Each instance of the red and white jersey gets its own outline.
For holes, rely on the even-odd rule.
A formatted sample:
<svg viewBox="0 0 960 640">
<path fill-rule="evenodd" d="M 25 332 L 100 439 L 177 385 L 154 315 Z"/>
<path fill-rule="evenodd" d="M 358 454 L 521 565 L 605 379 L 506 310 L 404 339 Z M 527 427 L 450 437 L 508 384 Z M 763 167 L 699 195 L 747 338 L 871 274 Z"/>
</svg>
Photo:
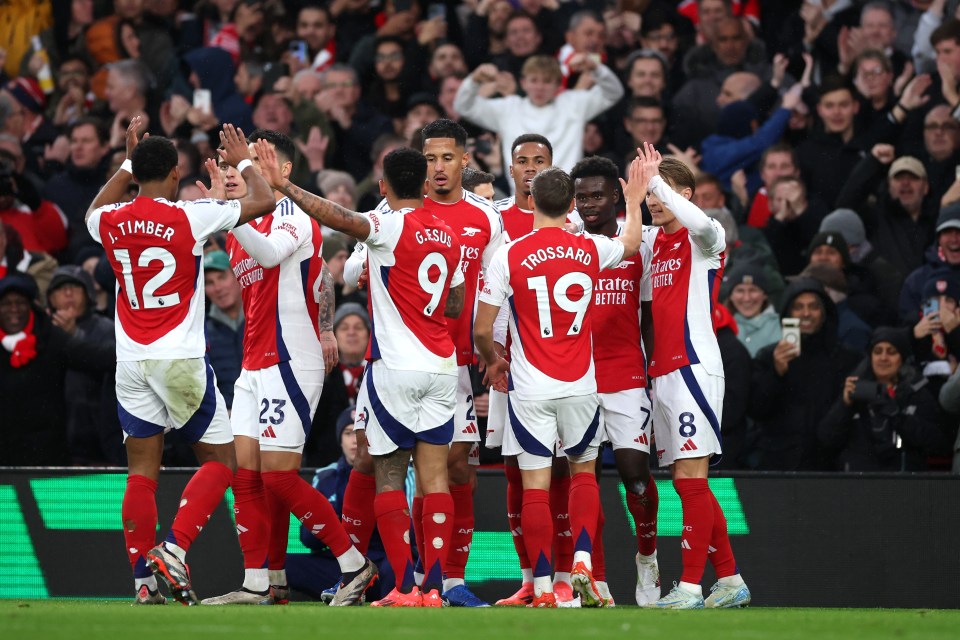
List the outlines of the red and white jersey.
<svg viewBox="0 0 960 640">
<path fill-rule="evenodd" d="M 618 265 L 601 271 L 594 284 L 594 304 L 592 312 L 594 361 L 596 369 L 597 389 L 599 393 L 613 393 L 629 389 L 646 387 L 645 359 L 641 346 L 640 313 L 640 302 L 652 300 L 650 271 L 651 253 L 649 247 L 641 246 L 640 252 L 633 257 L 623 259 Z M 617 235 L 622 234 L 622 225 L 618 225 Z"/>
<path fill-rule="evenodd" d="M 324 364 L 319 338 L 319 305 L 322 265 L 322 238 L 319 225 L 290 200 L 285 197 L 278 202 L 274 212 L 235 229 L 228 235 L 226 250 L 230 257 L 231 266 L 240 284 L 245 318 L 243 368 L 247 370 L 259 370 L 294 359 L 301 370 L 323 370 Z"/>
<path fill-rule="evenodd" d="M 716 304 L 723 273 L 725 240 L 723 229 L 717 221 L 709 218 L 696 206 L 675 192 L 659 176 L 651 180 L 651 190 L 678 219 L 698 220 L 698 224 L 712 226 L 709 232 L 714 242 L 705 249 L 695 242 L 687 225 L 669 236 L 659 227 L 644 228 L 643 242 L 652 250 L 651 266 L 652 306 L 656 338 L 648 375 L 655 378 L 691 364 L 700 364 L 712 375 L 723 376 L 723 367 L 712 319 L 712 307 Z"/>
<path fill-rule="evenodd" d="M 602 236 L 570 234 L 562 228 L 548 227 L 538 229 L 498 250 L 486 274 L 480 301 L 499 307 L 508 300 L 510 309 L 511 362 L 510 387 L 519 399 L 542 400 L 587 395 L 598 391 L 592 354 L 592 306 L 595 282 L 602 270 L 619 265 L 623 255 L 623 245 L 618 241 Z"/>
<path fill-rule="evenodd" d="M 500 200 L 495 203 L 500 213 L 502 219 L 504 230 L 507 236 L 507 240 L 517 239 L 526 235 L 533 231 L 533 211 L 520 208 L 516 203 L 515 196 Z"/>
<path fill-rule="evenodd" d="M 240 216 L 240 202 L 207 199 L 174 202 L 140 196 L 129 203 L 111 204 L 95 210 L 86 222 L 92 237 L 103 246 L 117 280 L 116 323 L 117 361 L 128 361 L 202 358 L 206 351 L 204 328 L 204 279 L 202 263 L 203 246 L 209 235 L 234 228 Z"/>
<path fill-rule="evenodd" d="M 463 311 L 458 318 L 447 318 L 447 324 L 457 350 L 457 363 L 462 366 L 475 363 L 475 351 L 473 339 L 473 330 L 478 292 L 483 269 L 487 268 L 495 252 L 504 244 L 503 225 L 499 212 L 491 202 L 464 189 L 461 199 L 451 204 L 440 203 L 425 197 L 424 208 L 449 226 L 458 237 L 462 250 L 460 261 L 466 287 Z M 384 199 L 378 207 L 378 212 L 389 208 Z"/>
<path fill-rule="evenodd" d="M 383 359 L 389 369 L 457 375 L 456 351 L 444 315 L 449 289 L 463 283 L 464 277 L 459 265 L 461 258 L 461 245 L 455 233 L 441 220 L 424 208 L 396 210 L 378 210 L 363 214 L 370 222 L 370 234 L 366 240 L 369 281 L 368 305 L 372 328 L 367 360 Z"/>
</svg>

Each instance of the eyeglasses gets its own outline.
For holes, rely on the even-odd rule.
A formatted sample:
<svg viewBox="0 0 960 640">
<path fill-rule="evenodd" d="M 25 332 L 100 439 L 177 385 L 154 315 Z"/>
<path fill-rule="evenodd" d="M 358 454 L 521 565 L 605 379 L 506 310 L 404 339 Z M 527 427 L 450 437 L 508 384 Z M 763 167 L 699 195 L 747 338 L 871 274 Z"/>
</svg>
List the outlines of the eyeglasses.
<svg viewBox="0 0 960 640">
<path fill-rule="evenodd" d="M 924 125 L 924 131 L 950 131 L 960 129 L 960 123 L 954 122 L 943 122 L 941 123 L 928 123 Z"/>
<path fill-rule="evenodd" d="M 381 54 L 375 54 L 375 62 L 396 61 L 403 60 L 404 56 L 402 52 L 391 52 L 393 53 Z"/>
</svg>

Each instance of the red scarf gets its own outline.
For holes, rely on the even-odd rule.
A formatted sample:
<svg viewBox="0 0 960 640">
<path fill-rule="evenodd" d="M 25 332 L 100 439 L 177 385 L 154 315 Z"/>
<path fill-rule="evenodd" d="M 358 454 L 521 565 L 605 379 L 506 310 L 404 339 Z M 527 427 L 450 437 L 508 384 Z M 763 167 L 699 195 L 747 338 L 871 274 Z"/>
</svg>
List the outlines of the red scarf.
<svg viewBox="0 0 960 640">
<path fill-rule="evenodd" d="M 0 341 L 7 350 L 11 352 L 10 362 L 12 367 L 17 368 L 24 366 L 33 360 L 37 356 L 36 345 L 36 338 L 33 333 L 34 321 L 34 315 L 31 310 L 27 325 L 22 331 L 16 334 L 7 334 L 0 328 Z"/>
</svg>

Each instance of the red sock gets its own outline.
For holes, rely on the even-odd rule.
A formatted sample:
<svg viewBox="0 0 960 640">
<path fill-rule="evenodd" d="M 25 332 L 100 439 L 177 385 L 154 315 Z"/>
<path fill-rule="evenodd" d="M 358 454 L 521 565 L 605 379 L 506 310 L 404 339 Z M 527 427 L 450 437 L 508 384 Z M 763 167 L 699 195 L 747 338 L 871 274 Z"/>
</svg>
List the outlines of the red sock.
<svg viewBox="0 0 960 640">
<path fill-rule="evenodd" d="M 424 591 L 428 591 L 442 586 L 443 571 L 449 551 L 453 528 L 454 514 L 454 502 L 449 493 L 427 493 L 423 498 L 423 525 L 424 541 L 423 545 L 425 554 L 423 564 L 425 576 L 423 583 Z"/>
<path fill-rule="evenodd" d="M 553 566 L 557 571 L 570 572 L 572 568 L 573 549 L 574 549 L 569 511 L 570 477 L 566 476 L 552 478 L 549 494 L 549 502 L 553 524 Z"/>
<path fill-rule="evenodd" d="M 595 474 L 590 472 L 582 472 L 574 475 L 570 482 L 569 501 L 569 512 L 575 551 L 585 551 L 592 554 L 593 550 L 593 543 L 596 533 L 600 507 L 599 490 Z"/>
<path fill-rule="evenodd" d="M 352 469 L 344 495 L 341 520 L 348 535 L 361 554 L 366 555 L 371 537 L 378 518 L 375 513 L 376 485 L 375 477 Z"/>
<path fill-rule="evenodd" d="M 388 560 L 394 572 L 396 588 L 406 592 L 412 583 L 412 558 L 409 537 L 410 515 L 405 493 L 399 490 L 393 490 L 375 495 L 374 506 L 376 521 Z"/>
<path fill-rule="evenodd" d="M 533 566 L 533 574 L 535 578 L 551 576 L 553 572 L 549 558 L 550 554 L 551 542 L 554 536 L 554 520 L 551 516 L 550 502 L 550 492 L 540 489 L 525 489 L 523 493 L 523 499 L 521 520 L 524 533 L 523 537 L 526 547 L 528 558 L 534 559 Z"/>
<path fill-rule="evenodd" d="M 262 472 L 263 482 L 268 491 L 272 492 L 284 506 L 288 513 L 292 513 L 315 536 L 325 543 L 336 557 L 343 555 L 353 546 L 343 527 L 337 514 L 326 498 L 302 478 L 296 470 Z"/>
<path fill-rule="evenodd" d="M 728 577 L 739 573 L 730 543 L 727 527 L 727 522 L 721 506 L 711 491 L 710 496 L 712 500 L 714 521 L 708 550 L 710 559 L 713 564 L 717 578 Z"/>
<path fill-rule="evenodd" d="M 469 556 L 474 527 L 474 514 L 473 491 L 472 486 L 468 485 L 450 485 L 450 492 L 454 507 L 454 515 L 452 537 L 446 563 L 444 567 L 444 574 L 446 578 L 456 578 L 463 579 L 465 575 L 465 569 Z"/>
<path fill-rule="evenodd" d="M 418 556 L 421 567 L 425 567 L 423 520 L 423 496 L 415 496 L 412 505 L 412 519 L 414 528 L 415 542 L 418 552 Z"/>
<path fill-rule="evenodd" d="M 507 480 L 507 518 L 515 549 L 518 556 L 520 568 L 525 569 L 532 568 L 526 549 L 521 522 L 521 512 L 523 505 L 523 489 L 520 468 L 509 466 L 504 467 Z"/>
<path fill-rule="evenodd" d="M 128 476 L 121 509 L 123 532 L 129 561 L 135 578 L 148 578 L 152 573 L 146 564 L 144 556 L 156 543 L 156 531 L 158 518 L 156 500 L 157 482 L 144 476 L 135 474 Z"/>
<path fill-rule="evenodd" d="M 592 573 L 595 580 L 606 581 L 605 566 L 605 554 L 603 540 L 603 531 L 605 523 L 605 517 L 602 505 L 600 504 L 599 515 L 597 522 L 595 535 L 593 541 L 593 551 L 591 555 L 592 567 Z"/>
<path fill-rule="evenodd" d="M 266 500 L 260 472 L 239 467 L 233 479 L 234 507 L 239 543 L 243 554 L 245 569 L 258 569 L 266 566 L 268 541 L 270 534 L 270 527 L 267 518 Z"/>
<path fill-rule="evenodd" d="M 639 553 L 645 556 L 652 555 L 656 550 L 657 532 L 658 492 L 655 480 L 651 475 L 647 483 L 647 487 L 644 493 L 639 495 L 626 490 L 626 497 L 627 507 L 635 523 L 637 539 L 637 546 Z"/>
<path fill-rule="evenodd" d="M 267 509 L 265 515 L 269 524 L 268 555 L 268 569 L 273 570 L 284 570 L 289 537 L 290 523 L 290 512 L 281 500 L 270 491 L 265 488 L 264 492 L 266 500 Z"/>
<path fill-rule="evenodd" d="M 683 516 L 683 533 L 681 537 L 681 553 L 683 568 L 681 581 L 698 585 L 702 579 L 707 557 L 708 546 L 713 531 L 714 514 L 710 490 L 706 479 L 700 478 L 674 479 L 674 486 L 681 500 Z"/>
<path fill-rule="evenodd" d="M 223 498 L 225 490 L 229 487 L 233 478 L 233 473 L 227 466 L 217 462 L 207 462 L 202 465 L 189 481 L 182 494 L 180 504 L 167 540 L 187 551 L 196 537 L 209 520 L 213 512 Z"/>
</svg>

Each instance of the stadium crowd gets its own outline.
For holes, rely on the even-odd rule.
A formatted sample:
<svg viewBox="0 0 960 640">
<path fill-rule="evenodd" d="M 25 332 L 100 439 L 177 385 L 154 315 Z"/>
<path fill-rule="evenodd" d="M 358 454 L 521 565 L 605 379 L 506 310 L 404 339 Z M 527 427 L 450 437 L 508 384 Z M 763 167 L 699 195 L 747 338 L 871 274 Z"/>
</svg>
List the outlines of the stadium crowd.
<svg viewBox="0 0 960 640">
<path fill-rule="evenodd" d="M 334 1 L 140 0 L 45 2 L 6 2 L 0 121 L 0 274 L 27 273 L 36 283 L 38 353 L 61 339 L 59 329 L 88 345 L 105 345 L 113 318 L 113 275 L 82 222 L 85 209 L 124 157 L 123 133 L 134 114 L 144 117 L 149 132 L 174 138 L 180 155 L 181 199 L 197 199 L 221 122 L 280 131 L 297 141 L 294 180 L 352 209 L 373 209 L 384 156 L 398 146 L 417 145 L 420 128 L 441 116 L 467 127 L 471 167 L 491 175 L 495 198 L 513 193 L 510 144 L 521 133 L 541 133 L 553 143 L 552 164 L 568 170 L 585 155 L 609 158 L 624 172 L 642 141 L 685 161 L 698 175 L 694 202 L 723 224 L 729 240 L 716 320 L 726 362 L 752 363 L 728 372 L 722 468 L 786 470 L 954 470 L 960 338 L 960 135 L 960 30 L 955 1 L 806 2 L 501 0 L 457 3 Z M 125 464 L 109 370 L 81 370 L 58 356 L 48 369 L 0 366 L 5 407 L 2 464 Z M 305 455 L 305 466 L 324 466 L 336 460 L 335 418 L 355 401 L 369 328 L 364 291 L 343 282 L 342 267 L 354 242 L 327 229 L 322 252 L 336 283 L 336 330 L 341 362 L 328 376 Z M 228 404 L 240 369 L 244 320 L 238 284 L 216 237 L 205 260 L 208 351 Z M 780 350 L 781 318 L 800 317 L 803 349 L 795 359 Z M 193 465 L 189 452 L 172 438 L 165 454 L 167 464 Z M 878 372 L 884 347 L 896 361 L 892 378 Z M 486 395 L 476 376 L 479 418 L 484 422 Z M 888 384 L 882 392 L 863 383 L 877 379 Z"/>
</svg>

